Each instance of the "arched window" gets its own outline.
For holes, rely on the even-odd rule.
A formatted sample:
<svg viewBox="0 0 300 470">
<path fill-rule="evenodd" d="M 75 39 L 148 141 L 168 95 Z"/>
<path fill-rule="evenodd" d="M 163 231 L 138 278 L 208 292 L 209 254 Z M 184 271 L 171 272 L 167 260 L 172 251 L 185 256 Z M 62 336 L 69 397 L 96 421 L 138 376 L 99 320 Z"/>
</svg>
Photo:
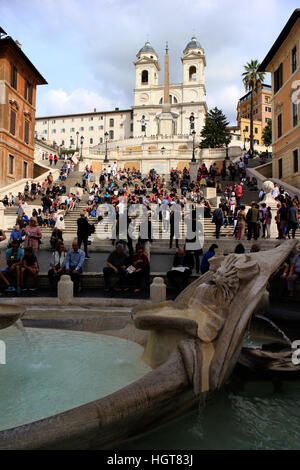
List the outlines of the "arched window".
<svg viewBox="0 0 300 470">
<path fill-rule="evenodd" d="M 172 95 L 169 95 L 169 102 L 170 104 L 175 103 L 173 104 L 178 103 L 178 101 L 176 97 Z M 163 97 L 162 97 L 159 102 L 159 104 L 162 104 L 163 102 Z"/>
<path fill-rule="evenodd" d="M 115 131 L 111 130 L 109 132 L 109 139 L 112 140 L 114 139 L 114 132 Z"/>
<path fill-rule="evenodd" d="M 196 68 L 195 66 L 191 66 L 189 69 L 189 80 L 196 80 Z"/>
<path fill-rule="evenodd" d="M 148 72 L 147 70 L 143 70 L 142 73 L 142 77 L 141 79 L 142 83 L 146 84 L 147 82 L 148 84 Z"/>
</svg>

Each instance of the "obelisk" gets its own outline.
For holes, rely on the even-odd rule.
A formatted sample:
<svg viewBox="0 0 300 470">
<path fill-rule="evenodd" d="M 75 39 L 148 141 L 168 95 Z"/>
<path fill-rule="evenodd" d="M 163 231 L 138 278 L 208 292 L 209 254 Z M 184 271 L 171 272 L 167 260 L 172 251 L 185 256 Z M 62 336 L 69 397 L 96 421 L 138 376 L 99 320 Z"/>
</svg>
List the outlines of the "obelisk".
<svg viewBox="0 0 300 470">
<path fill-rule="evenodd" d="M 169 94 L 170 96 L 169 90 L 170 86 L 169 81 L 169 62 L 168 47 L 168 43 L 166 43 L 166 50 L 164 66 L 164 108 L 170 108 L 170 101 Z"/>
<path fill-rule="evenodd" d="M 170 97 L 169 67 L 168 42 L 166 45 L 166 50 L 164 66 L 164 92 L 162 108 L 162 113 L 158 117 L 158 134 L 166 136 L 172 136 L 175 134 L 177 114 L 171 112 Z"/>
</svg>

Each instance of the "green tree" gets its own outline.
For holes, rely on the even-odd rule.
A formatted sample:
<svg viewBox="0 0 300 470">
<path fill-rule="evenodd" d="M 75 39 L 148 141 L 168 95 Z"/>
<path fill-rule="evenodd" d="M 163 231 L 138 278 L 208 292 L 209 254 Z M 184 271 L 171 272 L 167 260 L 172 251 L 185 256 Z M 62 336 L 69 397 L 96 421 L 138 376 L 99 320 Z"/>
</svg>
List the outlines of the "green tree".
<svg viewBox="0 0 300 470">
<path fill-rule="evenodd" d="M 266 147 L 269 147 L 272 143 L 272 121 L 273 120 L 269 119 L 267 124 L 263 130 L 262 137 L 263 142 Z"/>
<path fill-rule="evenodd" d="M 254 98 L 254 94 L 258 91 L 259 87 L 264 81 L 265 73 L 258 71 L 260 65 L 257 60 L 252 60 L 244 66 L 244 70 L 245 70 L 242 74 L 244 86 L 246 91 L 251 91 L 250 119 L 250 147 L 252 153 L 253 151 L 254 136 L 253 133 L 253 118 Z"/>
<path fill-rule="evenodd" d="M 207 113 L 204 126 L 200 134 L 203 140 L 201 141 L 200 146 L 202 148 L 219 148 L 228 145 L 231 139 L 230 132 L 228 129 L 229 122 L 228 122 L 226 117 L 221 110 L 216 107 Z"/>
</svg>

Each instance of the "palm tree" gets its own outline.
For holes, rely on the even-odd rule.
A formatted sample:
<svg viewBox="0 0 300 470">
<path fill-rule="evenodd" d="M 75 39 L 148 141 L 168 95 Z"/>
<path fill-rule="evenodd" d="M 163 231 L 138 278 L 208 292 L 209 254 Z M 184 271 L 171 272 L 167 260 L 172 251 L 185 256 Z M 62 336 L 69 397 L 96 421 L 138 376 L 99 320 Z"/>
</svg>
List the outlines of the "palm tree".
<svg viewBox="0 0 300 470">
<path fill-rule="evenodd" d="M 254 93 L 258 91 L 259 86 L 264 82 L 265 73 L 258 71 L 260 65 L 258 60 L 252 60 L 249 64 L 249 62 L 244 66 L 245 72 L 242 73 L 243 81 L 245 88 L 246 92 L 251 90 L 251 98 L 250 121 L 250 146 L 251 152 L 253 155 L 253 117 L 254 97 Z"/>
</svg>

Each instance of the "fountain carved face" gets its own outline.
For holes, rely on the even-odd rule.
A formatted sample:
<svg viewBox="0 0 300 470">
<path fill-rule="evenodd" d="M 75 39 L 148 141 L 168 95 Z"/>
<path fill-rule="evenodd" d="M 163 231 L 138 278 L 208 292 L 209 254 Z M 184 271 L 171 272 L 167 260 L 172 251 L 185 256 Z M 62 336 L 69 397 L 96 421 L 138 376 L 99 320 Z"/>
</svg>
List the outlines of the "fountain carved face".
<svg viewBox="0 0 300 470">
<path fill-rule="evenodd" d="M 213 273 L 210 282 L 201 284 L 195 289 L 195 292 L 189 302 L 189 306 L 197 304 L 200 302 L 207 305 L 209 304 L 212 308 L 216 308 L 220 314 L 220 312 L 225 313 L 239 289 L 241 284 L 250 280 L 259 273 L 259 266 L 257 261 L 251 259 L 251 255 L 240 255 L 232 254 L 226 257 L 222 256 L 217 256 L 210 259 L 210 271 Z"/>
</svg>

